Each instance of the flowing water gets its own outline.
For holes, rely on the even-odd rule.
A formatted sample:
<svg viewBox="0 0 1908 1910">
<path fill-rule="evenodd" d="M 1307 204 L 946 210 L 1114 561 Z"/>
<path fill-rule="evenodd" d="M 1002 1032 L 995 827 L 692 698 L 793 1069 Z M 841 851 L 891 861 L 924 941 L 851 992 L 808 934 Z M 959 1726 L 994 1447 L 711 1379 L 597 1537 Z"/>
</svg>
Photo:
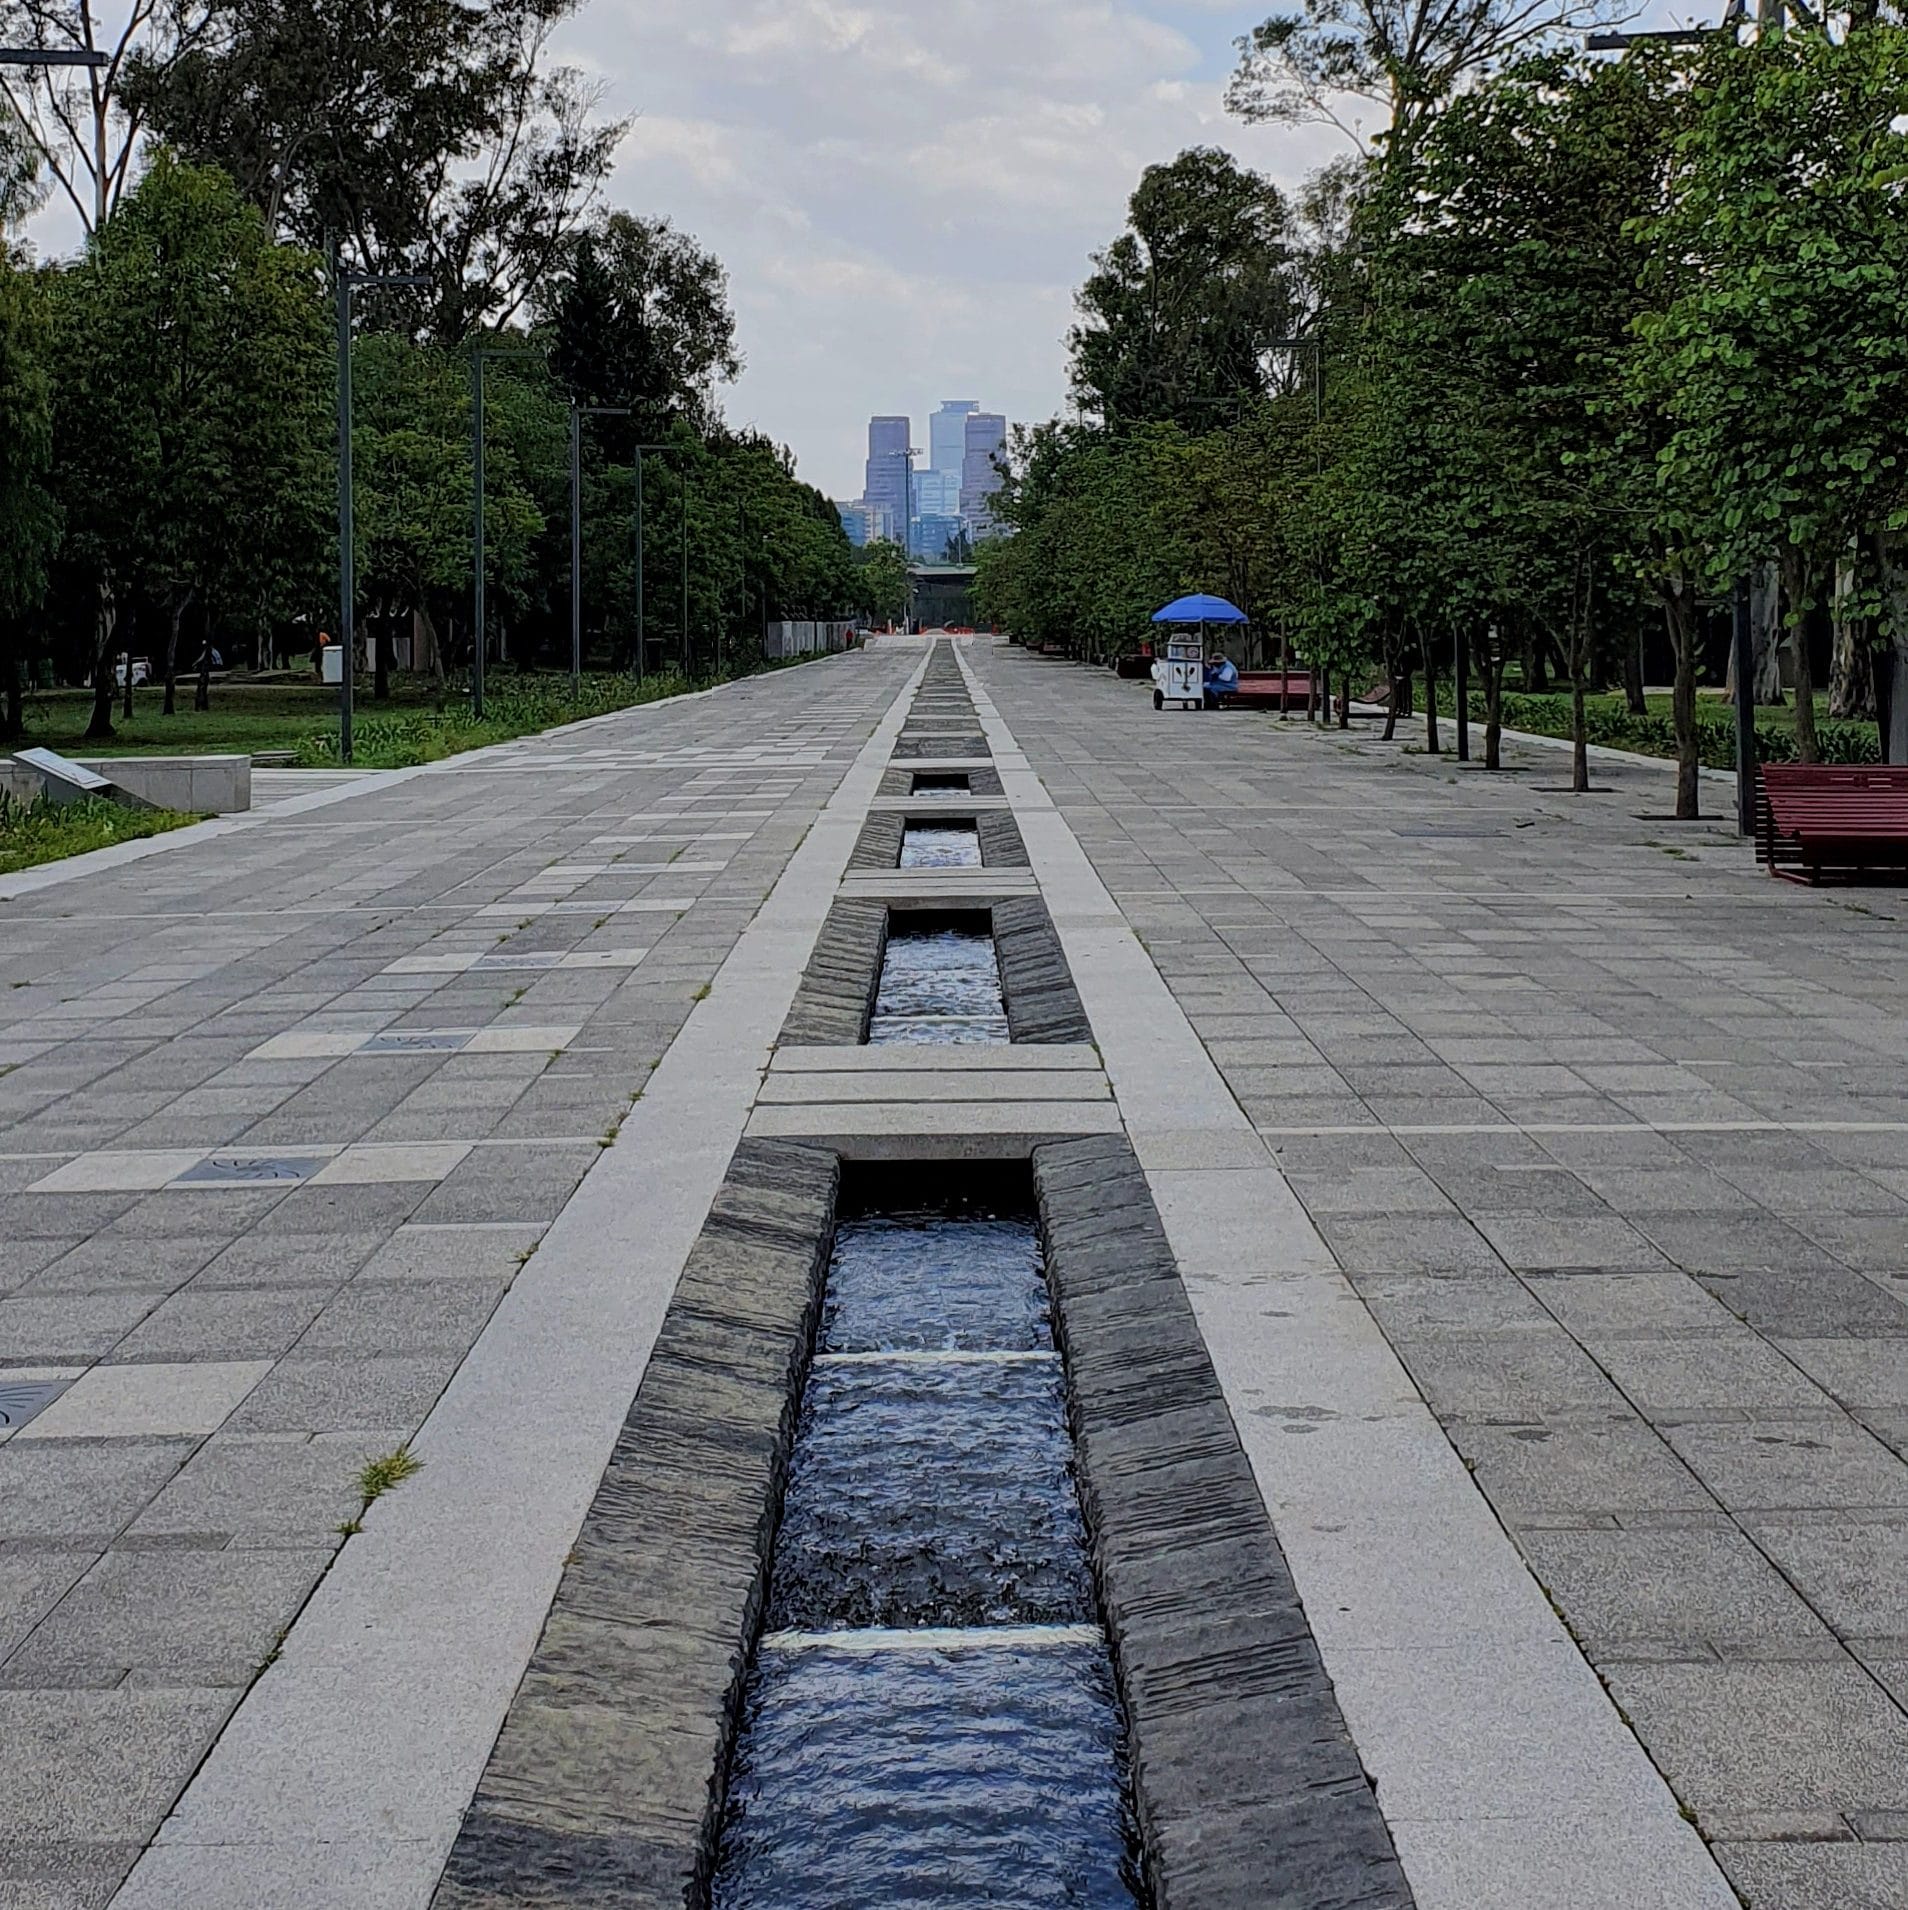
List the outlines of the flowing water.
<svg viewBox="0 0 1908 1910">
<path fill-rule="evenodd" d="M 951 917 L 906 910 L 892 917 L 867 1039 L 872 1044 L 902 1043 L 943 1045 L 1008 1042 L 1010 1035 L 991 925 L 983 914 Z"/>
<path fill-rule="evenodd" d="M 1135 1910 L 1133 1843 L 1120 1709 L 1092 1588 L 1036 1229 L 1030 1213 L 953 1199 L 941 1208 L 867 1213 L 838 1228 L 816 1355 L 802 1408 L 772 1571 L 768 1625 L 749 1677 L 712 1898 L 717 1910 L 893 1910 L 972 1904 Z"/>
<path fill-rule="evenodd" d="M 981 867 L 982 857 L 977 827 L 972 822 L 946 825 L 912 824 L 905 827 L 898 866 L 905 868 Z"/>
</svg>

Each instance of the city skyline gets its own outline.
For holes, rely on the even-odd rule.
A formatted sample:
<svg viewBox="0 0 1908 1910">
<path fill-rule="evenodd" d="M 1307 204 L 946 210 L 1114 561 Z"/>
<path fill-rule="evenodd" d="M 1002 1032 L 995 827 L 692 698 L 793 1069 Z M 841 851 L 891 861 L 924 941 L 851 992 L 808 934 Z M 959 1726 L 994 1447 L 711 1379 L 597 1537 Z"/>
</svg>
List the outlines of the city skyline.
<svg viewBox="0 0 1908 1910">
<path fill-rule="evenodd" d="M 960 535 L 973 540 L 987 535 L 992 524 L 987 502 L 1003 480 L 994 460 L 1006 446 L 1010 425 L 1004 413 L 985 410 L 980 399 L 943 399 L 928 419 L 925 446 L 916 444 L 912 414 L 876 413 L 868 419 L 862 488 L 859 497 L 834 500 L 852 541 L 859 545 L 881 538 L 902 544 L 914 556 L 932 559 Z"/>
</svg>

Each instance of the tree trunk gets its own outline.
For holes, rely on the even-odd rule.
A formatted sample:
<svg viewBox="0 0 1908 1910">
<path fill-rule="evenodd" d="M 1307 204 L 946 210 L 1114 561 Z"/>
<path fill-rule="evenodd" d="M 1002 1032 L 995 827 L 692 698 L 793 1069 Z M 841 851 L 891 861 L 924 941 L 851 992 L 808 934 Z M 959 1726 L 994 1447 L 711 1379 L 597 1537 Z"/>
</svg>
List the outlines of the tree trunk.
<svg viewBox="0 0 1908 1910">
<path fill-rule="evenodd" d="M 1814 705 L 1813 679 L 1806 620 L 1800 613 L 1808 598 L 1808 579 L 1806 561 L 1801 552 L 1792 547 L 1783 553 L 1782 578 L 1789 616 L 1797 619 L 1790 633 L 1794 667 L 1794 722 L 1798 763 L 1813 764 L 1820 760 Z"/>
<path fill-rule="evenodd" d="M 1330 668 L 1321 664 L 1317 674 L 1319 698 L 1317 721 L 1320 727 L 1330 727 Z"/>
<path fill-rule="evenodd" d="M 1853 557 L 1837 563 L 1831 603 L 1832 632 L 1829 716 L 1838 720 L 1869 720 L 1875 717 L 1874 683 L 1866 620 L 1853 612 L 1851 604 L 1856 582 Z"/>
<path fill-rule="evenodd" d="M 373 699 L 380 702 L 388 699 L 390 656 L 392 639 L 387 620 L 379 618 L 372 635 L 374 665 L 373 672 Z"/>
<path fill-rule="evenodd" d="M 0 640 L 0 684 L 4 693 L 0 703 L 0 739 L 9 741 L 22 737 L 24 730 L 23 695 L 23 661 L 21 644 L 17 635 L 9 635 Z"/>
<path fill-rule="evenodd" d="M 113 724 L 113 655 L 118 619 L 116 602 L 109 587 L 102 585 L 99 590 L 98 619 L 93 677 L 94 705 L 85 738 L 90 741 L 111 741 L 115 735 Z M 130 681 L 130 657 L 128 657 L 128 677 Z"/>
<path fill-rule="evenodd" d="M 1784 707 L 1786 700 L 1782 687 L 1780 660 L 1782 631 L 1779 568 L 1772 564 L 1757 567 L 1751 583 L 1751 625 L 1755 703 L 1762 707 Z"/>
<path fill-rule="evenodd" d="M 1627 711 L 1631 716 L 1647 716 L 1648 708 L 1645 692 L 1644 648 L 1645 634 L 1641 613 L 1635 619 L 1631 642 L 1626 646 L 1624 658 L 1624 685 Z"/>
<path fill-rule="evenodd" d="M 1436 667 L 1428 632 L 1420 626 L 1418 634 L 1420 655 L 1424 666 L 1426 682 L 1425 712 L 1427 753 L 1435 757 L 1441 754 L 1438 720 Z"/>
<path fill-rule="evenodd" d="M 1574 574 L 1568 632 L 1568 650 L 1564 660 L 1570 682 L 1571 703 L 1572 793 L 1587 793 L 1590 787 L 1587 757 L 1587 729 L 1585 695 L 1585 658 L 1589 609 L 1590 567 L 1587 555 L 1580 552 Z"/>
<path fill-rule="evenodd" d="M 206 712 L 210 710 L 210 682 L 212 650 L 210 621 L 207 620 L 201 636 L 201 656 L 194 705 L 195 711 Z"/>
<path fill-rule="evenodd" d="M 1686 576 L 1679 569 L 1671 572 L 1663 590 L 1666 625 L 1674 661 L 1672 709 L 1677 755 L 1675 814 L 1680 821 L 1699 818 L 1699 763 L 1695 708 L 1695 646 L 1694 615 Z"/>
<path fill-rule="evenodd" d="M 1490 771 L 1501 770 L 1502 706 L 1502 684 L 1505 657 L 1501 645 L 1493 644 L 1485 660 L 1485 768 Z"/>
<path fill-rule="evenodd" d="M 1394 740 L 1397 720 L 1404 697 L 1403 680 L 1394 667 L 1388 674 L 1389 690 L 1388 694 L 1386 720 L 1381 740 L 1388 742 Z"/>
<path fill-rule="evenodd" d="M 168 601 L 168 635 L 164 671 L 163 715 L 169 718 L 175 714 L 175 701 L 177 650 L 181 624 L 188 599 L 175 594 Z"/>
<path fill-rule="evenodd" d="M 1532 634 L 1525 655 L 1524 688 L 1533 695 L 1547 693 L 1550 688 L 1546 655 L 1541 634 Z"/>
</svg>

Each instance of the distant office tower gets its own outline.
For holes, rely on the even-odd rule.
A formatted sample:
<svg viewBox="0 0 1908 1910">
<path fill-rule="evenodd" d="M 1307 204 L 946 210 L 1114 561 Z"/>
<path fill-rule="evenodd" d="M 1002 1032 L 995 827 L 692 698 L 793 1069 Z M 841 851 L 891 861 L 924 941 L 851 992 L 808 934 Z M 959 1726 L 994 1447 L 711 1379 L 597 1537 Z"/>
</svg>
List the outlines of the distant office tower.
<svg viewBox="0 0 1908 1910">
<path fill-rule="evenodd" d="M 965 423 L 968 416 L 981 411 L 978 401 L 944 401 L 930 419 L 929 462 L 935 472 L 954 476 L 957 481 L 962 470 L 965 452 Z"/>
<path fill-rule="evenodd" d="M 937 516 L 957 516 L 960 508 L 961 473 L 958 463 L 951 469 L 929 468 L 915 472 L 913 493 L 914 515 L 918 518 Z"/>
<path fill-rule="evenodd" d="M 1004 449 L 1007 423 L 1003 415 L 977 412 L 965 417 L 960 514 L 973 536 L 987 535 L 992 529 L 991 497 L 1000 488 L 1001 478 L 993 463 L 994 455 Z"/>
<path fill-rule="evenodd" d="M 857 501 L 837 501 L 835 505 L 845 533 L 851 545 L 861 548 L 871 541 L 874 535 L 874 514 L 866 502 Z"/>
<path fill-rule="evenodd" d="M 890 529 L 881 533 L 904 543 L 907 523 L 911 515 L 911 476 L 912 472 L 911 419 L 904 416 L 877 416 L 870 419 L 868 431 L 868 454 L 865 470 L 864 502 L 886 513 Z"/>
</svg>

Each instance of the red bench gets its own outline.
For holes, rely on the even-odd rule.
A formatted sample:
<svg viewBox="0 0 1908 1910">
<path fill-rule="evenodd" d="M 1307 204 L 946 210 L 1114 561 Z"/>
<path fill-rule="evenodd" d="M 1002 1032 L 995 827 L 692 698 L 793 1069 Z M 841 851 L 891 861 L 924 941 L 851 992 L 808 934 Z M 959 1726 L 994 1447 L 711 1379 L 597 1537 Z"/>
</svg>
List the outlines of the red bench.
<svg viewBox="0 0 1908 1910">
<path fill-rule="evenodd" d="M 1908 766 L 1764 764 L 1759 772 L 1756 834 L 1758 858 L 1775 877 L 1813 884 L 1829 873 L 1850 876 L 1882 869 L 1908 875 Z"/>
<path fill-rule="evenodd" d="M 1309 672 L 1294 670 L 1289 672 L 1269 671 L 1240 672 L 1236 688 L 1214 697 L 1220 707 L 1268 707 L 1278 709 L 1301 709 L 1309 706 L 1312 693 L 1312 680 Z"/>
</svg>

